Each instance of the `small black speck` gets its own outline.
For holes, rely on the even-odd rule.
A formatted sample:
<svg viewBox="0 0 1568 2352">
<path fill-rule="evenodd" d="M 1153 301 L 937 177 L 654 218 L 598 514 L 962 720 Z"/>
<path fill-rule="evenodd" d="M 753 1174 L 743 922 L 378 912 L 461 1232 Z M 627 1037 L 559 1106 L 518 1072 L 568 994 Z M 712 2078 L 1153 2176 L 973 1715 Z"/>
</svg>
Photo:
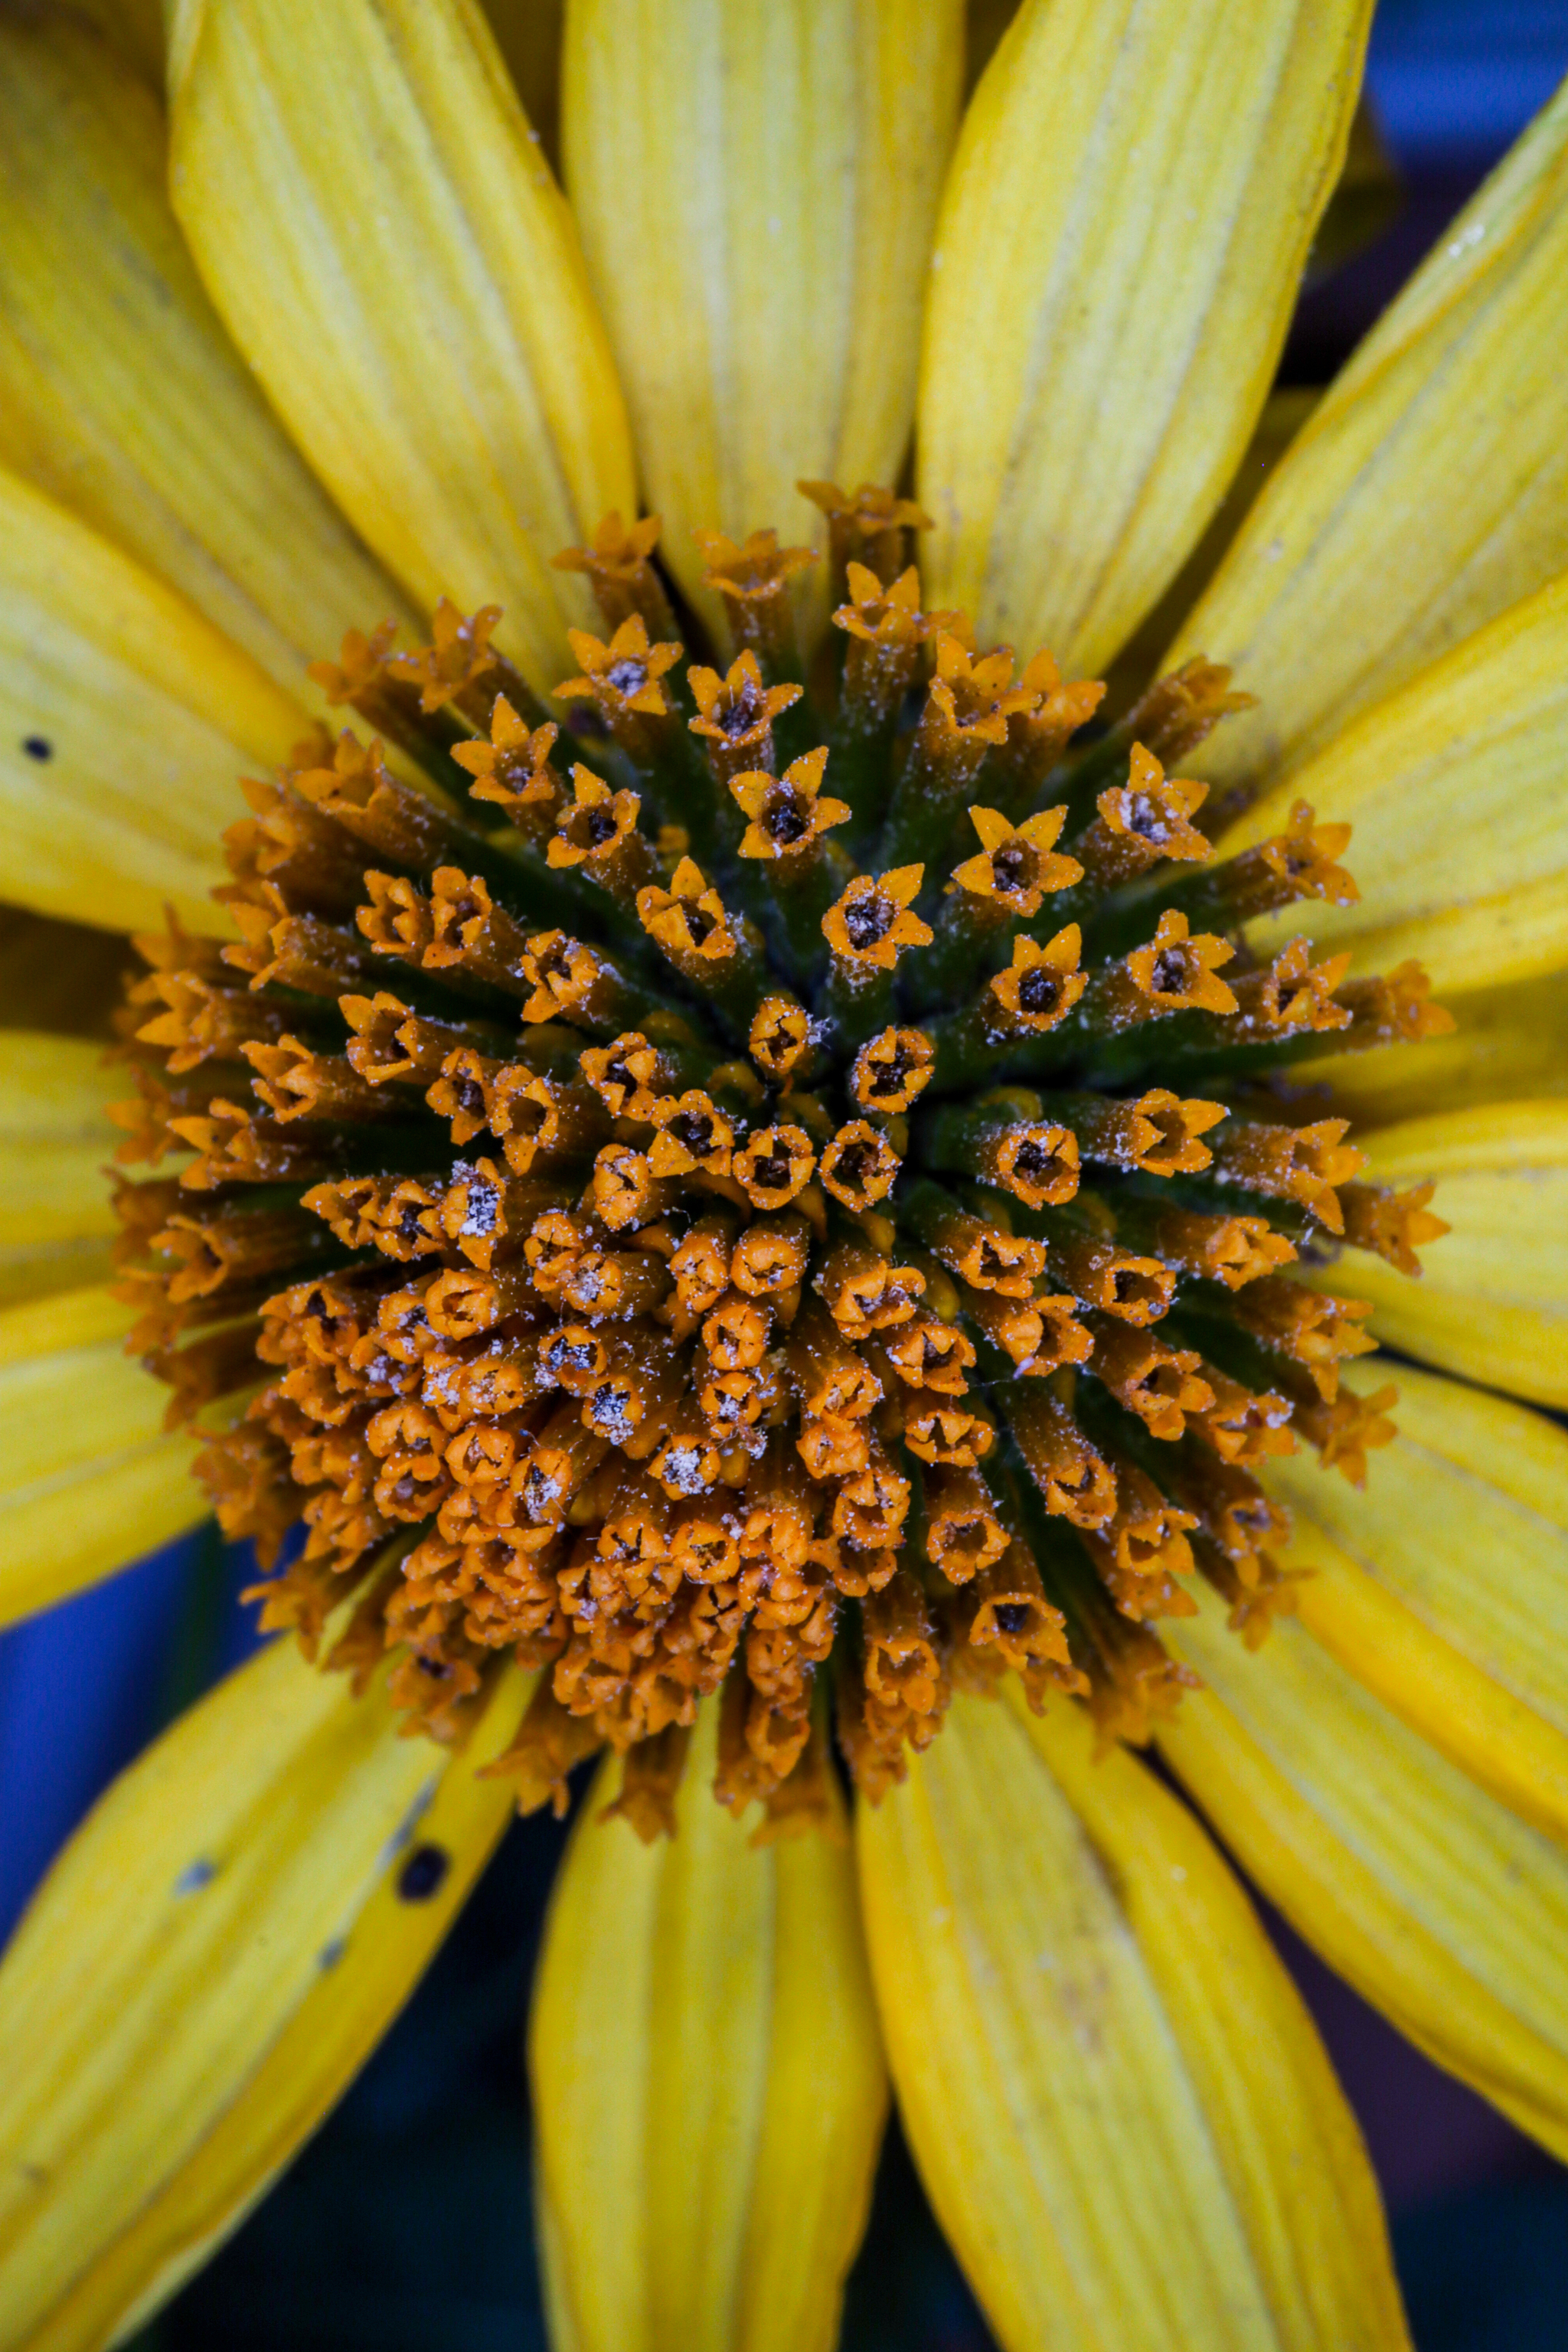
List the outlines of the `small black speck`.
<svg viewBox="0 0 1568 2352">
<path fill-rule="evenodd" d="M 397 1880 L 397 1891 L 401 1899 L 411 1902 L 422 1902 L 432 1898 L 441 1888 L 449 1869 L 450 1857 L 445 1849 L 433 1843 L 422 1843 L 414 1850 L 403 1865 Z"/>
<path fill-rule="evenodd" d="M 332 1939 L 323 1947 L 318 1955 L 318 1967 L 324 1971 L 333 1969 L 342 1960 L 347 1948 L 347 1938 L 341 1937 Z"/>
<path fill-rule="evenodd" d="M 22 749 L 28 757 L 40 763 L 48 761 L 53 756 L 54 748 L 49 739 L 38 734 L 30 734 L 23 739 Z"/>
</svg>

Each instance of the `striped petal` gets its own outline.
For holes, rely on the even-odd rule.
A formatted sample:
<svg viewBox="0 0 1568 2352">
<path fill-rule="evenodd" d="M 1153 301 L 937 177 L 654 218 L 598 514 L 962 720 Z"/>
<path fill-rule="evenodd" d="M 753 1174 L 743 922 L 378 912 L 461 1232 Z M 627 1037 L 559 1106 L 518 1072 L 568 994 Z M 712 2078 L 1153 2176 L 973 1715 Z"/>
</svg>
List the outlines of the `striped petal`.
<svg viewBox="0 0 1568 2352">
<path fill-rule="evenodd" d="M 1350 820 L 1354 829 L 1348 862 L 1362 895 L 1350 908 L 1310 902 L 1256 928 L 1265 950 L 1301 929 L 1333 949 L 1351 949 L 1357 971 L 1389 969 L 1413 955 L 1423 962 L 1440 993 L 1531 978 L 1568 966 L 1568 575 L 1509 610 L 1361 719 L 1250 810 L 1226 846 L 1258 840 L 1284 826 L 1292 803 L 1304 797 L 1323 820 Z"/>
<path fill-rule="evenodd" d="M 346 1676 L 311 1672 L 290 1643 L 276 1643 L 217 1687 L 115 1782 L 52 1869 L 0 1969 L 0 2023 L 9 2057 L 0 2093 L 0 2335 L 47 2352 L 85 2352 L 139 2326 L 232 2229 L 344 2089 L 418 1979 L 510 1812 L 508 1787 L 474 1777 L 515 1727 L 523 1684 L 509 1675 L 462 1755 L 402 1738 L 379 1683 L 358 1701 Z M 413 1840 L 419 1869 L 395 1866 Z"/>
<path fill-rule="evenodd" d="M 309 724 L 301 709 L 190 604 L 81 522 L 15 477 L 0 472 L 0 864 L 7 898 L 34 908 L 117 929 L 160 929 L 166 904 L 195 931 L 221 932 L 228 922 L 206 894 L 224 875 L 218 836 L 241 811 L 237 781 L 243 767 L 280 761 Z"/>
<path fill-rule="evenodd" d="M 1226 1630 L 1223 1609 L 1200 1594 L 1199 1615 L 1162 1625 L 1162 1638 L 1205 1679 L 1160 1730 L 1160 1748 L 1253 1879 L 1328 1961 L 1436 2062 L 1462 2077 L 1561 2157 L 1568 2154 L 1568 1983 L 1561 1961 L 1568 1933 L 1568 1852 L 1518 1818 L 1408 1727 L 1301 1626 L 1279 1622 L 1255 1655 Z M 1442 1541 L 1441 1526 L 1429 1519 L 1430 1540 Z"/>
<path fill-rule="evenodd" d="M 5 1439 L 0 1463 L 0 1625 L 37 1611 L 102 1578 L 198 1521 L 209 1507 L 190 1475 L 192 1447 L 186 1436 L 163 1431 L 169 1392 L 122 1350 L 134 1314 L 102 1287 L 82 1287 L 0 1310 L 0 1425 Z"/>
<path fill-rule="evenodd" d="M 1290 1563 L 1314 1570 L 1296 1594 L 1300 1620 L 1352 1675 L 1506 1806 L 1568 1845 L 1568 1435 L 1547 1419 L 1510 1402 L 1408 1366 L 1374 1359 L 1346 1375 L 1346 1385 L 1363 1394 L 1396 1383 L 1398 1435 L 1373 1456 L 1365 1486 L 1359 1489 L 1296 1456 L 1273 1465 L 1268 1482 L 1294 1515 Z"/>
<path fill-rule="evenodd" d="M 1496 1101 L 1544 1097 L 1568 1093 L 1568 991 L 1557 974 L 1487 990 L 1467 992 L 1447 1001 L 1456 1029 L 1445 1036 L 1347 1056 L 1325 1057 L 1293 1066 L 1293 1078 L 1311 1087 L 1331 1086 L 1335 1106 L 1353 1117 L 1358 1128 Z"/>
<path fill-rule="evenodd" d="M 124 1072 L 105 1066 L 102 1046 L 86 1041 L 23 1031 L 0 1032 L 0 1300 L 84 1282 L 108 1270 L 108 1243 L 116 1224 L 103 1168 L 121 1139 L 106 1116 L 106 1105 L 125 1094 Z"/>
<path fill-rule="evenodd" d="M 1373 1301 L 1373 1331 L 1387 1343 L 1454 1372 L 1548 1405 L 1568 1406 L 1568 1100 L 1500 1103 L 1416 1118 L 1375 1130 L 1363 1139 L 1370 1182 L 1401 1186 L 1436 1179 L 1439 1190 L 1434 1206 L 1452 1230 L 1422 1250 L 1423 1275 L 1415 1281 L 1364 1252 L 1351 1253 L 1325 1281 Z"/>
<path fill-rule="evenodd" d="M 300 692 L 311 656 L 335 651 L 345 629 L 408 611 L 386 575 L 357 542 L 288 440 L 217 323 L 168 206 L 163 112 L 140 75 L 70 15 L 30 13 L 0 17 L 0 298 L 7 325 L 0 345 L 0 459 L 73 510 L 192 602 L 289 692 Z"/>
<path fill-rule="evenodd" d="M 602 1802 L 617 1790 L 620 1766 L 606 1764 L 581 1816 L 552 1902 L 529 2033 L 539 2147 L 539 2199 L 555 2341 L 581 2352 L 828 2352 L 836 2340 L 844 2276 L 863 2229 L 887 2095 L 847 1845 L 816 1833 L 760 1848 L 710 1794 L 717 1703 L 700 1717 L 678 1801 L 678 1835 L 645 1847 L 621 1822 L 600 1822 Z"/>
<path fill-rule="evenodd" d="M 1296 765 L 1458 641 L 1568 568 L 1568 504 L 1561 457 L 1568 423 L 1568 379 L 1561 362 L 1568 324 L 1568 87 L 1525 133 L 1359 348 L 1249 518 L 1233 551 L 1166 658 L 1173 663 L 1197 650 L 1233 665 L 1260 707 L 1228 721 L 1203 753 L 1203 772 L 1226 782 Z"/>
<path fill-rule="evenodd" d="M 931 600 L 970 610 L 982 635 L 1033 647 L 1046 640 L 1072 669 L 1100 669 L 1148 612 L 1197 540 L 1242 457 L 1268 388 L 1316 223 L 1345 152 L 1370 12 L 1361 0 L 1257 0 L 1243 11 L 1214 0 L 1027 0 L 972 100 L 942 202 L 927 320 L 919 412 L 919 495 L 937 524 L 928 543 Z"/>
<path fill-rule="evenodd" d="M 1125 1750 L 1095 1760 L 1088 1720 L 1060 1705 L 1037 1724 L 1010 1706 L 962 1697 L 905 1786 L 857 1816 L 863 1897 L 872 1966 L 902 2117 L 933 2205 L 1006 2351 L 1169 2352 L 1169 2347 L 1394 2347 L 1407 2343 L 1365 2150 L 1302 2006 L 1230 1874 L 1193 1817 Z"/>
<path fill-rule="evenodd" d="M 588 616 L 580 583 L 549 568 L 552 553 L 586 534 L 608 508 L 632 511 L 635 479 L 623 406 L 565 205 L 542 161 L 476 0 L 177 0 L 170 35 L 171 184 L 175 211 L 217 310 L 278 414 L 362 537 L 424 607 L 447 593 L 468 610 L 492 600 L 507 608 L 500 635 L 542 692 L 559 683 L 567 656 L 564 625 Z"/>
<path fill-rule="evenodd" d="M 667 553 L 689 592 L 705 570 L 689 534 L 701 527 L 740 535 L 770 526 L 798 541 L 822 520 L 795 488 L 800 477 L 892 483 L 901 463 L 913 410 L 921 294 L 940 185 L 956 121 L 963 54 L 963 10 L 957 0 L 784 0 L 772 6 L 711 5 L 710 0 L 576 0 L 568 16 L 563 126 L 568 184 L 628 394 L 649 503 L 665 516 Z"/>
</svg>

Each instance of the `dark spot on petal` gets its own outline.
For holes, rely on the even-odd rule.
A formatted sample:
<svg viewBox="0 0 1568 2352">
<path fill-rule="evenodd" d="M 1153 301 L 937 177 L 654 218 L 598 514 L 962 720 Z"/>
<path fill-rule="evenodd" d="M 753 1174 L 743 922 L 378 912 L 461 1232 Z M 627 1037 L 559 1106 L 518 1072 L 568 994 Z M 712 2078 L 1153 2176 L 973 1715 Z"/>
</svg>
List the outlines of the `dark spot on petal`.
<svg viewBox="0 0 1568 2352">
<path fill-rule="evenodd" d="M 40 763 L 48 761 L 53 756 L 54 747 L 48 739 L 39 734 L 30 734 L 23 739 L 22 748 L 26 756 Z"/>
<path fill-rule="evenodd" d="M 410 1902 L 422 1902 L 431 1899 L 438 1893 L 446 1879 L 450 1866 L 450 1856 L 443 1847 L 427 1843 L 416 1846 L 404 1864 L 397 1879 L 397 1893 L 400 1899 Z"/>
</svg>

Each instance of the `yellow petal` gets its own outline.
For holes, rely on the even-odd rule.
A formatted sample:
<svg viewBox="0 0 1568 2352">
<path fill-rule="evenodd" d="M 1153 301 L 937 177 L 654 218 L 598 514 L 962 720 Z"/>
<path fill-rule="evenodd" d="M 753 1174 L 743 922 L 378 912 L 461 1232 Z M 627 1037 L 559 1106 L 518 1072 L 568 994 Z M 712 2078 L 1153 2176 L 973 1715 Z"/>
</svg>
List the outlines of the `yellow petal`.
<svg viewBox="0 0 1568 2352">
<path fill-rule="evenodd" d="M 1446 1002 L 1456 1029 L 1442 1037 L 1349 1055 L 1327 1056 L 1293 1066 L 1292 1078 L 1310 1087 L 1331 1086 L 1335 1104 L 1362 1127 L 1495 1101 L 1543 1097 L 1568 1093 L 1568 987 L 1554 974 L 1484 991 L 1468 991 Z"/>
<path fill-rule="evenodd" d="M 588 616 L 581 582 L 548 568 L 553 552 L 584 538 L 608 508 L 632 511 L 635 482 L 624 408 L 566 207 L 539 152 L 476 0 L 177 0 L 170 35 L 171 184 L 174 208 L 218 311 L 278 413 L 353 524 L 423 606 L 447 593 L 468 610 L 492 600 L 506 607 L 500 635 L 542 692 L 563 676 L 565 623 Z"/>
<path fill-rule="evenodd" d="M 1031 651 L 1044 641 L 1074 670 L 1101 667 L 1146 614 L 1195 542 L 1239 463 L 1268 392 L 1313 230 L 1344 154 L 1371 10 L 1359 0 L 1256 0 L 1243 11 L 1210 0 L 1031 0 L 1015 20 L 972 102 L 944 194 L 933 265 L 921 383 L 919 494 L 938 526 L 927 541 L 930 600 L 970 610 L 984 639 L 1001 636 Z"/>
<path fill-rule="evenodd" d="M 1435 1207 L 1452 1231 L 1422 1249 L 1422 1276 L 1413 1280 L 1364 1252 L 1349 1252 L 1330 1275 L 1308 1277 L 1373 1301 L 1373 1331 L 1391 1345 L 1478 1381 L 1550 1405 L 1568 1405 L 1568 1100 L 1503 1103 L 1414 1119 L 1373 1130 L 1364 1138 L 1368 1181 L 1402 1186 L 1436 1179 Z"/>
<path fill-rule="evenodd" d="M 183 593 L 289 692 L 300 691 L 310 658 L 335 651 L 345 629 L 410 612 L 386 575 L 354 539 L 280 429 L 214 316 L 167 205 L 163 113 L 151 89 L 110 48 L 68 15 L 0 17 L 0 299 L 8 329 L 0 344 L 0 457 Z"/>
<path fill-rule="evenodd" d="M 309 725 L 303 711 L 189 604 L 71 515 L 14 477 L 0 472 L 0 862 L 7 898 L 35 908 L 114 929 L 161 928 L 166 902 L 190 929 L 213 935 L 229 927 L 206 893 L 225 873 L 218 846 L 221 831 L 244 811 L 237 782 L 242 769 L 280 761 Z"/>
<path fill-rule="evenodd" d="M 0 1624 L 44 1608 L 120 1568 L 201 1519 L 209 1507 L 189 1473 L 193 1448 L 187 1436 L 163 1433 L 169 1391 L 122 1351 L 134 1314 L 100 1286 L 81 1288 L 0 1310 Z"/>
<path fill-rule="evenodd" d="M 847 1845 L 813 1834 L 760 1848 L 711 1795 L 716 1701 L 700 1717 L 678 1802 L 678 1836 L 644 1847 L 624 1822 L 597 1817 L 618 1786 L 619 1766 L 606 1764 L 581 1816 L 553 1895 L 529 2033 L 539 2146 L 539 2192 L 552 2304 L 561 2322 L 552 2339 L 591 2352 L 829 2352 L 836 2340 L 843 2279 L 863 2229 L 887 2095 Z"/>
<path fill-rule="evenodd" d="M 1237 667 L 1239 684 L 1261 698 L 1259 709 L 1227 720 L 1201 755 L 1201 772 L 1224 782 L 1295 764 L 1465 636 L 1568 567 L 1568 503 L 1562 491 L 1562 447 L 1568 430 L 1568 378 L 1561 361 L 1568 323 L 1568 86 L 1521 139 L 1360 347 L 1256 507 L 1226 562 L 1170 652 L 1170 662 L 1199 650 Z"/>
<path fill-rule="evenodd" d="M 1271 1465 L 1267 1482 L 1294 1516 L 1289 1563 L 1314 1570 L 1297 1593 L 1300 1621 L 1358 1679 L 1513 1811 L 1568 1844 L 1568 1435 L 1540 1414 L 1486 1392 L 1380 1359 L 1355 1366 L 1345 1385 L 1362 1393 L 1396 1383 L 1398 1436 L 1371 1457 L 1367 1483 L 1360 1490 L 1298 1455 Z"/>
<path fill-rule="evenodd" d="M 1300 2000 L 1231 1875 L 1194 1819 L 1125 1750 L 1091 1761 L 1092 1732 L 1077 1711 L 1058 1705 L 1037 1725 L 1010 1706 L 959 1697 L 939 1738 L 883 1805 L 857 1813 L 863 1900 L 875 1981 L 904 2124 L 938 2216 L 1006 2350 L 1163 2352 L 1171 2347 L 1396 2347 L 1407 2342 L 1365 2151 Z"/>
<path fill-rule="evenodd" d="M 649 506 L 665 516 L 665 550 L 689 592 L 703 576 L 691 530 L 776 528 L 792 542 L 815 535 L 822 519 L 795 489 L 800 477 L 892 484 L 901 463 L 913 412 L 921 292 L 942 176 L 956 121 L 963 52 L 963 10 L 957 0 L 784 0 L 773 6 L 714 9 L 700 0 L 582 0 L 568 13 L 563 131 L 568 183 L 633 413 Z"/>
<path fill-rule="evenodd" d="M 1567 575 L 1508 611 L 1373 709 L 1254 806 L 1225 842 L 1228 849 L 1280 830 L 1296 798 L 1306 798 L 1321 819 L 1351 821 L 1354 831 L 1346 861 L 1362 894 L 1349 908 L 1310 901 L 1256 927 L 1255 938 L 1265 952 L 1300 930 L 1334 950 L 1351 949 L 1357 971 L 1392 968 L 1411 956 L 1422 961 L 1440 994 L 1535 977 L 1568 965 L 1568 579 Z"/>
<path fill-rule="evenodd" d="M 0 1969 L 0 2012 L 9 2060 L 1 2090 L 0 2334 L 37 2352 L 85 2352 L 144 2318 L 237 2221 L 345 2086 L 411 1990 L 508 1817 L 508 1789 L 473 1777 L 515 1727 L 523 1685 L 509 1675 L 463 1755 L 401 1738 L 380 1683 L 356 1701 L 346 1677 L 310 1671 L 290 1643 L 276 1643 L 221 1685 L 116 1781 L 53 1867 Z M 398 1860 L 410 1842 L 445 1856 L 446 1873 L 424 1899 L 401 1892 Z"/>
<path fill-rule="evenodd" d="M 121 1137 L 107 1118 L 105 1105 L 125 1095 L 125 1069 L 106 1066 L 101 1045 L 24 1031 L 0 1032 L 0 1296 L 42 1283 L 49 1272 L 107 1266 L 107 1244 L 116 1226 L 105 1168 Z"/>
<path fill-rule="evenodd" d="M 1162 1638 L 1205 1678 L 1161 1729 L 1159 1747 L 1256 1883 L 1331 1964 L 1434 2059 L 1472 2084 L 1560 2156 L 1568 2154 L 1568 1984 L 1561 1962 L 1568 1930 L 1568 1853 L 1519 1819 L 1401 1721 L 1300 1626 L 1282 1621 L 1255 1655 L 1225 1629 L 1224 1610 L 1201 1594 L 1198 1616 L 1162 1625 Z"/>
</svg>

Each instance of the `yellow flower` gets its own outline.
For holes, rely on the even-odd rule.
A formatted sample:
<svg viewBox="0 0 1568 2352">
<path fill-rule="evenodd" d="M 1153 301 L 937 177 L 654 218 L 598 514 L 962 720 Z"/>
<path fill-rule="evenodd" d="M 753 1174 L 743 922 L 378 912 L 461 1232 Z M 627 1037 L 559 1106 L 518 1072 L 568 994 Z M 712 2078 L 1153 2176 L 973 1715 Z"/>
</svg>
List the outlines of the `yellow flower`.
<svg viewBox="0 0 1568 2352">
<path fill-rule="evenodd" d="M 151 6 L 0 16 L 0 805 L 13 1027 L 0 1034 L 0 1616 L 44 1608 L 196 1520 L 188 1423 L 226 1526 L 273 1549 L 304 1507 L 305 1554 L 263 1587 L 277 1641 L 189 1713 L 114 1786 L 56 1864 L 0 1969 L 0 2340 L 51 2352 L 117 2339 L 174 2292 L 312 2130 L 406 1997 L 517 1801 L 564 1802 L 568 1770 L 606 1746 L 557 1888 L 530 2023 L 539 2229 L 555 2341 L 584 2349 L 830 2345 L 891 2084 L 934 2208 L 1006 2347 L 1398 2347 L 1406 2338 L 1365 2152 L 1304 2012 L 1217 1847 L 1135 1750 L 1150 1740 L 1269 1897 L 1402 2030 L 1559 2154 L 1568 2153 L 1568 1439 L 1531 1406 L 1568 1404 L 1568 1135 L 1562 973 L 1568 965 L 1568 94 L 1545 109 L 1275 462 L 1217 565 L 1205 538 L 1249 451 L 1314 232 L 1346 149 L 1367 0 L 1024 0 L 960 119 L 960 0 L 172 0 L 163 52 Z M 94 1040 L 128 932 L 144 955 L 107 1066 Z M 554 124 L 570 210 L 516 93 Z"/>
</svg>

